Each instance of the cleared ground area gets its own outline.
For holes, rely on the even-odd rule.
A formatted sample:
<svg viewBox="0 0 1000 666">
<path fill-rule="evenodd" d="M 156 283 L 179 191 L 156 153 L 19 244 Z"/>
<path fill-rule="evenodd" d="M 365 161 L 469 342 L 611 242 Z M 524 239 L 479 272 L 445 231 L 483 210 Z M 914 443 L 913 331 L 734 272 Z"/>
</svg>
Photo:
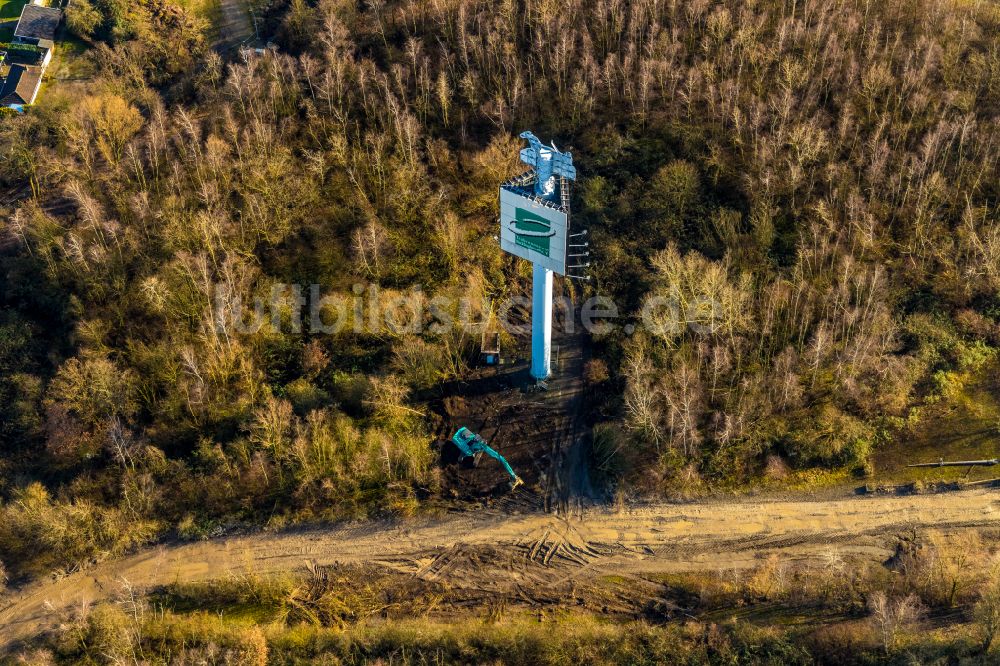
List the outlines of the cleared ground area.
<svg viewBox="0 0 1000 666">
<path fill-rule="evenodd" d="M 489 510 L 397 523 L 377 523 L 223 539 L 182 545 L 164 545 L 118 561 L 107 562 L 60 579 L 44 582 L 14 593 L 0 613 L 0 650 L 10 649 L 20 641 L 60 622 L 81 608 L 116 594 L 124 581 L 139 590 L 177 582 L 207 581 L 233 573 L 298 571 L 336 563 L 373 565 L 427 581 L 444 580 L 453 588 L 476 593 L 506 593 L 528 604 L 541 603 L 549 592 L 608 576 L 639 580 L 643 574 L 747 568 L 775 552 L 788 561 L 804 561 L 825 556 L 832 548 L 842 554 L 887 559 L 893 552 L 900 532 L 929 529 L 951 533 L 1000 527 L 1000 493 L 988 488 L 931 495 L 856 497 L 828 500 L 720 501 L 635 507 L 620 511 L 590 508 L 559 517 L 545 512 L 515 516 Z"/>
</svg>

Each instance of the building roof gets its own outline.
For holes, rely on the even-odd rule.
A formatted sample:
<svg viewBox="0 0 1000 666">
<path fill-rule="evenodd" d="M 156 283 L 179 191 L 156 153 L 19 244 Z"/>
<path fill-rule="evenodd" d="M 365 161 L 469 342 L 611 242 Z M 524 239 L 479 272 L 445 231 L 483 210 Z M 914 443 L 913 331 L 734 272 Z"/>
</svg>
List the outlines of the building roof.
<svg viewBox="0 0 1000 666">
<path fill-rule="evenodd" d="M 23 9 L 14 33 L 14 38 L 42 39 L 53 40 L 62 16 L 61 10 L 31 4 L 27 4 Z"/>
<path fill-rule="evenodd" d="M 38 67 L 28 67 L 21 65 L 12 65 L 0 91 L 0 106 L 17 105 L 28 105 L 34 102 L 42 80 L 42 69 Z"/>
</svg>

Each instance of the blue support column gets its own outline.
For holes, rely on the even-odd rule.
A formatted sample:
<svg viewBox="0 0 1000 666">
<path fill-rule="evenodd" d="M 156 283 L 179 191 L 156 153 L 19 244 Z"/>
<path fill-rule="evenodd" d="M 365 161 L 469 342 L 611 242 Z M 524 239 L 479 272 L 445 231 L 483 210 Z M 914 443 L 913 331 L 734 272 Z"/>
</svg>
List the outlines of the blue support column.
<svg viewBox="0 0 1000 666">
<path fill-rule="evenodd" d="M 577 180 L 571 152 L 560 152 L 553 143 L 546 147 L 531 131 L 521 132 L 520 137 L 528 141 L 528 147 L 521 150 L 519 159 L 534 170 L 534 197 L 561 209 L 568 215 L 569 211 L 569 195 L 559 185 L 560 179 Z M 531 375 L 537 380 L 546 379 L 551 373 L 551 349 L 553 302 L 553 271 L 533 263 L 532 334 L 532 346 Z M 507 250 L 524 258 L 530 258 L 519 251 Z M 564 257 L 559 257 L 558 265 L 562 267 Z"/>
<path fill-rule="evenodd" d="M 550 363 L 551 351 L 552 319 L 553 302 L 552 298 L 553 280 L 553 272 L 537 264 L 533 264 L 532 332 L 532 349 L 531 374 L 535 379 L 540 380 L 547 378 L 551 371 Z"/>
</svg>

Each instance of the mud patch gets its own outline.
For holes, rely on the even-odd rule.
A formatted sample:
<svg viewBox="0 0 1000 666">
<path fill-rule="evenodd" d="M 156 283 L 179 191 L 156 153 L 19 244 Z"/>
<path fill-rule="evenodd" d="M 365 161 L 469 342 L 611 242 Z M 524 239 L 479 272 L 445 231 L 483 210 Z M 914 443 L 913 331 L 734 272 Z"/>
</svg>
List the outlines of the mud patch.
<svg viewBox="0 0 1000 666">
<path fill-rule="evenodd" d="M 460 381 L 441 386 L 439 396 L 428 403 L 436 428 L 434 446 L 439 450 L 442 469 L 442 497 L 446 500 L 481 503 L 513 511 L 551 508 L 572 494 L 578 485 L 590 490 L 584 457 L 575 450 L 589 441 L 588 430 L 582 425 L 581 408 L 584 333 L 579 326 L 570 324 L 557 316 L 552 353 L 553 374 L 545 390 L 538 390 L 529 372 L 530 334 L 519 335 L 501 354 L 505 362 L 499 366 L 476 368 Z M 469 459 L 459 460 L 459 452 L 449 440 L 460 427 L 466 427 L 480 435 L 507 460 L 526 485 L 510 493 L 510 479 L 499 462 L 483 455 L 475 466 Z M 528 313 L 513 313 L 527 322 Z"/>
</svg>

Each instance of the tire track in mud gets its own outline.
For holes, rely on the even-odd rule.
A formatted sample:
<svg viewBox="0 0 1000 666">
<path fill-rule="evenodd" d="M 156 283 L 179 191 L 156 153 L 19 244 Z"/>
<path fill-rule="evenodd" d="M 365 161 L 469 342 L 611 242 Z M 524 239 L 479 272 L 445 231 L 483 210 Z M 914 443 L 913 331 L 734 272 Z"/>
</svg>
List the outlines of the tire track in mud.
<svg viewBox="0 0 1000 666">
<path fill-rule="evenodd" d="M 474 592 L 501 593 L 524 599 L 539 599 L 560 584 L 612 575 L 628 577 L 667 572 L 750 568 L 770 553 L 794 560 L 821 559 L 829 550 L 884 558 L 891 554 L 896 535 L 904 531 L 935 529 L 954 532 L 985 527 L 1000 529 L 1000 494 L 987 488 L 934 495 L 865 497 L 819 500 L 741 500 L 651 505 L 616 513 L 602 508 L 582 509 L 576 516 L 540 512 L 509 516 L 495 511 L 451 514 L 441 517 L 296 530 L 277 534 L 260 534 L 186 544 L 163 544 L 123 559 L 105 562 L 56 580 L 40 582 L 10 593 L 0 603 L 0 652 L 70 616 L 75 609 L 113 597 L 124 579 L 139 589 L 176 582 L 202 581 L 250 571 L 260 574 L 308 570 L 336 563 L 371 563 L 430 580 L 446 580 L 449 585 Z"/>
<path fill-rule="evenodd" d="M 554 372 L 546 398 L 557 418 L 550 456 L 550 463 L 545 491 L 545 505 L 549 510 L 567 516 L 571 510 L 579 510 L 593 498 L 587 461 L 590 438 L 583 417 L 584 391 L 583 371 L 584 367 L 586 335 L 581 325 L 576 319 L 578 297 L 574 295 L 568 312 L 558 312 L 561 332 L 557 338 L 558 352 L 554 361 Z"/>
</svg>

